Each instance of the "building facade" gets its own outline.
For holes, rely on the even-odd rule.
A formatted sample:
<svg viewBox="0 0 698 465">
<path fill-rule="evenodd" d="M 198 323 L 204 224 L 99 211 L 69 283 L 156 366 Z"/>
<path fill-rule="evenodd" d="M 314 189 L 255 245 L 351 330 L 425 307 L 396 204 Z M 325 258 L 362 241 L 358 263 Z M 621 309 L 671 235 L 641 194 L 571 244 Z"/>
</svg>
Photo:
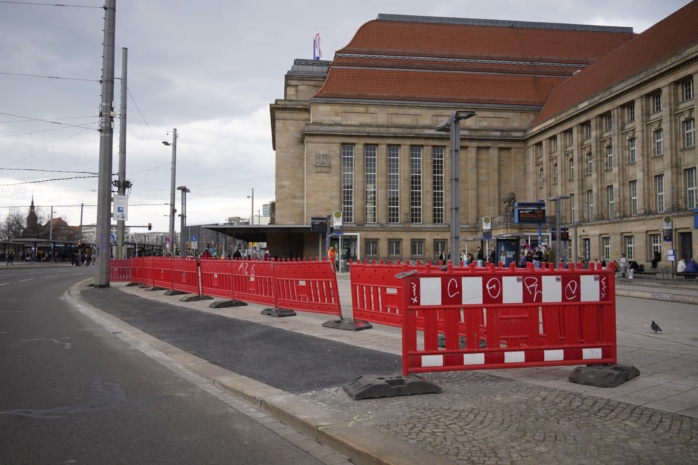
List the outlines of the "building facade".
<svg viewBox="0 0 698 465">
<path fill-rule="evenodd" d="M 473 250 L 483 236 L 483 217 L 491 217 L 493 237 L 538 238 L 538 227 L 516 224 L 510 209 L 512 198 L 522 202 L 547 201 L 548 217 L 544 230 L 556 223 L 554 197 L 560 196 L 561 221 L 573 231 L 568 256 L 617 260 L 623 252 L 629 258 L 648 265 L 657 251 L 665 262 L 668 249 L 676 249 L 679 256 L 691 257 L 698 242 L 693 232 L 696 203 L 695 104 L 694 80 L 698 69 L 698 8 L 695 1 L 638 36 L 627 28 L 380 15 L 360 28 L 352 40 L 331 62 L 296 60 L 285 79 L 285 96 L 271 105 L 272 136 L 277 159 L 275 224 L 310 225 L 310 218 L 343 212 L 342 250 L 346 258 L 430 260 L 448 251 L 450 213 L 449 182 L 453 174 L 461 180 L 461 243 L 453 248 Z M 454 110 L 474 110 L 477 116 L 462 122 L 459 173 L 450 173 L 449 135 L 435 130 Z M 318 238 L 307 234 L 294 236 L 292 247 L 316 251 Z M 274 248 L 290 238 L 268 238 Z"/>
</svg>

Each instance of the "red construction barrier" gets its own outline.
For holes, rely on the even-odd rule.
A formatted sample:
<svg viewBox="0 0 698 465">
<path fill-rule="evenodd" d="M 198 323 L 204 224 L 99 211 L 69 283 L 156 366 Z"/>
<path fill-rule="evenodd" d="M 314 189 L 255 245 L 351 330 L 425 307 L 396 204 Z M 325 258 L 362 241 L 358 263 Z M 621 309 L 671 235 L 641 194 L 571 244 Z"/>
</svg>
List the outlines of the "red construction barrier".
<svg viewBox="0 0 698 465">
<path fill-rule="evenodd" d="M 141 256 L 137 258 L 131 258 L 131 270 L 132 282 L 139 284 L 146 284 L 145 277 L 144 260 Z"/>
<path fill-rule="evenodd" d="M 274 281 L 274 274 L 271 261 L 243 260 L 232 260 L 232 274 L 234 295 L 237 300 L 264 305 L 275 305 L 276 301 Z"/>
<path fill-rule="evenodd" d="M 152 285 L 155 287 L 164 288 L 169 290 L 172 289 L 172 259 L 168 257 L 154 257 L 151 259 L 152 275 Z"/>
<path fill-rule="evenodd" d="M 173 259 L 171 264 L 172 268 L 172 289 L 178 291 L 199 295 L 200 295 L 198 263 L 196 259 Z"/>
<path fill-rule="evenodd" d="M 276 261 L 273 266 L 274 278 L 277 294 L 276 304 L 277 308 L 335 315 L 342 318 L 336 274 L 331 263 L 327 261 Z"/>
<path fill-rule="evenodd" d="M 227 299 L 234 299 L 233 282 L 232 278 L 233 262 L 226 260 L 200 260 L 201 292 L 204 295 L 219 297 Z"/>
<path fill-rule="evenodd" d="M 572 264 L 569 269 L 474 268 L 440 270 L 428 267 L 404 278 L 402 283 L 403 343 L 403 374 L 423 372 L 558 365 L 617 364 L 615 313 L 615 275 L 612 263 L 607 269 L 575 270 Z M 439 335 L 443 331 L 446 346 L 439 348 Z M 424 332 L 423 342 L 419 344 L 417 335 L 420 330 Z M 423 324 L 418 323 L 418 311 L 422 314 Z M 465 335 L 465 347 L 460 346 Z"/>
<path fill-rule="evenodd" d="M 131 282 L 132 278 L 131 271 L 131 261 L 127 259 L 115 260 L 111 259 L 110 262 L 110 282 Z"/>
<path fill-rule="evenodd" d="M 381 260 L 378 264 L 374 262 L 350 262 L 350 281 L 352 297 L 353 319 L 394 326 L 402 326 L 402 314 L 399 309 L 402 299 L 402 282 L 394 276 L 400 272 L 417 269 L 424 269 L 423 265 L 384 264 Z"/>
<path fill-rule="evenodd" d="M 143 269 L 143 284 L 153 286 L 153 257 L 142 257 Z"/>
</svg>

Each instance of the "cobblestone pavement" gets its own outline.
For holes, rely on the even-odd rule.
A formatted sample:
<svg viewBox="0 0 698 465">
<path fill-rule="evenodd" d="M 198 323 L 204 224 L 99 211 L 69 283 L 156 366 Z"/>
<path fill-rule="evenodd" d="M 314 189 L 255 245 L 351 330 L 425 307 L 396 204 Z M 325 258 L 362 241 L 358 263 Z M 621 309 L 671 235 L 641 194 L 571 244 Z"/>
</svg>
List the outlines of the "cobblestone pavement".
<svg viewBox="0 0 698 465">
<path fill-rule="evenodd" d="M 457 464 L 581 464 L 698 464 L 698 419 L 611 400 L 522 383 L 479 372 L 448 372 L 423 375 L 444 389 L 444 394 L 354 401 L 340 387 L 304 394 L 326 408 L 352 415 L 358 426 L 363 423 L 379 427 L 404 440 L 451 459 Z"/>
</svg>

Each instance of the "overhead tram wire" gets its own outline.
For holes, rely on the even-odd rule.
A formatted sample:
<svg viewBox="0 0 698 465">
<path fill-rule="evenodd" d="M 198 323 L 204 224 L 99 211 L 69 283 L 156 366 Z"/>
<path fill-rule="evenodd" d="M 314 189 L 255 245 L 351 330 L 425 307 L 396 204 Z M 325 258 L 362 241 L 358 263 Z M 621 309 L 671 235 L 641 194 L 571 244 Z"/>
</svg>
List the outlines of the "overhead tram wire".
<svg viewBox="0 0 698 465">
<path fill-rule="evenodd" d="M 104 6 L 81 5 L 71 4 L 42 3 L 36 2 L 24 2 L 18 1 L 0 0 L 0 3 L 5 4 L 13 4 L 31 6 L 43 6 L 58 7 L 81 8 L 104 9 Z"/>
</svg>

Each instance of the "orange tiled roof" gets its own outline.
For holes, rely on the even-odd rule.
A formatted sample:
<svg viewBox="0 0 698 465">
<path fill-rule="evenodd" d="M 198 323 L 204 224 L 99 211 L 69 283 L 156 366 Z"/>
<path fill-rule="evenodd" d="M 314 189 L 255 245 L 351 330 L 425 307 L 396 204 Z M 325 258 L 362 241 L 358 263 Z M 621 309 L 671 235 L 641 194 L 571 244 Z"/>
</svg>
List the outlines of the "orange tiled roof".
<svg viewBox="0 0 698 465">
<path fill-rule="evenodd" d="M 619 82 L 641 72 L 664 58 L 698 42 L 698 2 L 694 1 L 640 34 L 593 65 L 556 87 L 552 92 L 544 107 L 533 123 L 534 126 L 591 97 Z"/>
<path fill-rule="evenodd" d="M 371 69 L 335 68 L 331 67 L 325 85 L 317 96 L 348 99 L 464 103 L 531 105 L 542 105 L 551 88 L 561 82 L 566 78 L 545 76 L 537 77 L 496 74 L 421 72 L 387 69 Z"/>
<path fill-rule="evenodd" d="M 515 22 L 511 28 L 485 21 L 481 24 L 443 24 L 425 19 L 382 19 L 363 24 L 348 45 L 336 54 L 324 85 L 315 98 L 359 99 L 523 105 L 542 106 L 552 88 L 634 37 L 628 29 L 590 28 L 565 25 L 548 25 L 536 27 Z"/>
</svg>

